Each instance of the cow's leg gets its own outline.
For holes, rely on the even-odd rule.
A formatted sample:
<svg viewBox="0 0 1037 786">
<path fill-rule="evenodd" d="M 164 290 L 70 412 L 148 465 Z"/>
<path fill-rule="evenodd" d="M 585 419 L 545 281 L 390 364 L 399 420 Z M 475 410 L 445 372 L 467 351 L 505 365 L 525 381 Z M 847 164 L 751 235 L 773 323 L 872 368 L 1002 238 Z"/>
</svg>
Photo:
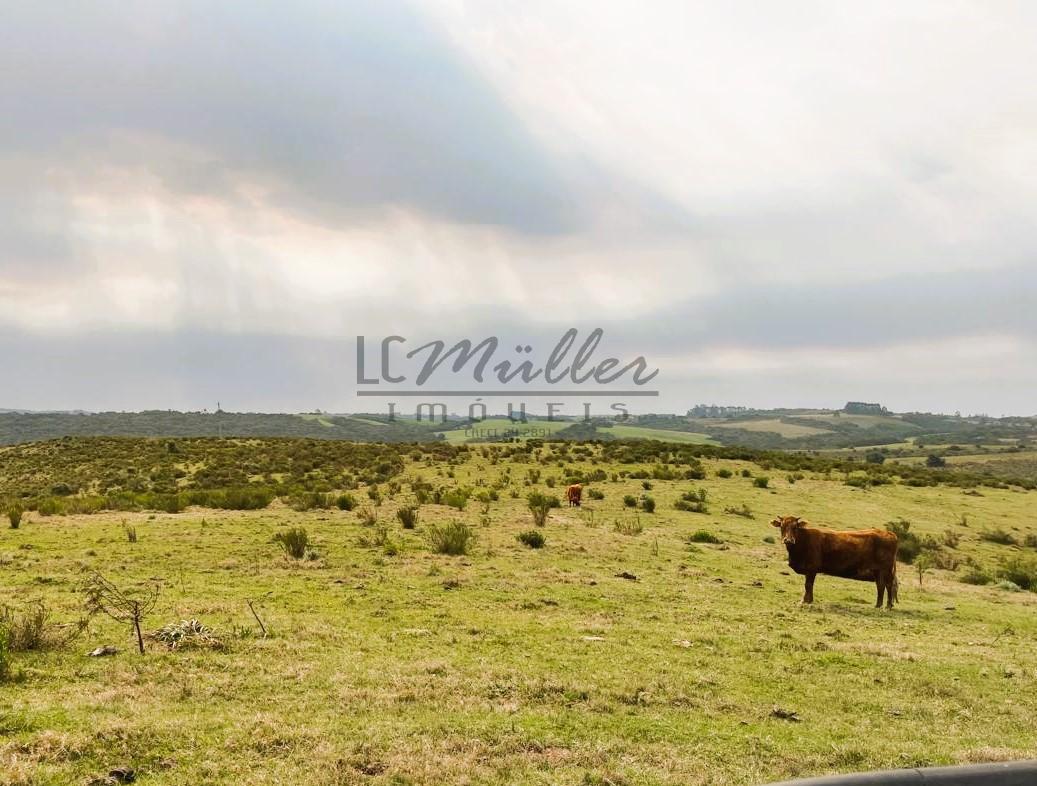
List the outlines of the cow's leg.
<svg viewBox="0 0 1037 786">
<path fill-rule="evenodd" d="M 895 602 L 895 592 L 896 576 L 895 572 L 889 572 L 887 575 L 886 594 L 887 598 L 887 609 L 892 610 Z"/>
<path fill-rule="evenodd" d="M 876 608 L 881 608 L 882 606 L 884 590 L 887 583 L 887 577 L 885 573 L 880 571 L 876 579 L 877 597 Z"/>
<path fill-rule="evenodd" d="M 816 576 L 816 573 L 808 573 L 805 577 L 805 589 L 803 601 L 804 604 L 809 604 L 813 603 L 813 587 Z"/>
</svg>

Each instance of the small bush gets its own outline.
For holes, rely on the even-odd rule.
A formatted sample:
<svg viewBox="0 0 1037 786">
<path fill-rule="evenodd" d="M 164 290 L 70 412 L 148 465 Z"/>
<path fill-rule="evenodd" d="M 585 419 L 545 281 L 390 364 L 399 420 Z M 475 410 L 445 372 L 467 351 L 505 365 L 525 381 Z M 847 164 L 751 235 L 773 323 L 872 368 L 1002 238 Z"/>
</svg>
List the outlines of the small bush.
<svg viewBox="0 0 1037 786">
<path fill-rule="evenodd" d="M 646 480 L 642 481 L 642 488 L 647 491 L 651 490 L 652 488 L 652 484 L 649 480 Z"/>
<path fill-rule="evenodd" d="M 753 483 L 754 487 L 762 489 L 768 489 L 770 480 L 768 476 L 758 476 L 753 479 Z"/>
<path fill-rule="evenodd" d="M 951 530 L 945 530 L 942 536 L 942 544 L 947 547 L 953 549 L 957 549 L 960 543 L 961 535 Z"/>
<path fill-rule="evenodd" d="M 675 501 L 674 506 L 677 510 L 704 514 L 708 513 L 707 498 L 707 493 L 705 489 L 693 490 L 683 493 L 679 499 Z"/>
<path fill-rule="evenodd" d="M 352 511 L 357 505 L 357 501 L 355 497 L 348 493 L 342 493 L 335 499 L 335 504 L 338 509 L 344 511 Z"/>
<path fill-rule="evenodd" d="M 10 524 L 10 528 L 14 529 L 18 529 L 20 526 L 24 512 L 22 508 L 19 504 L 16 503 L 7 507 L 7 515 Z"/>
<path fill-rule="evenodd" d="M 418 521 L 418 508 L 413 506 L 406 506 L 398 509 L 396 515 L 404 529 L 415 529 Z"/>
<path fill-rule="evenodd" d="M 904 519 L 888 522 L 885 528 L 896 535 L 898 539 L 898 549 L 897 560 L 911 565 L 922 550 L 922 544 L 916 534 L 910 532 L 911 523 Z"/>
<path fill-rule="evenodd" d="M 358 511 L 357 516 L 362 526 L 373 527 L 377 525 L 378 521 L 377 514 L 372 510 L 368 508 L 365 508 Z"/>
<path fill-rule="evenodd" d="M 85 621 L 71 624 L 53 623 L 50 618 L 50 610 L 41 600 L 27 604 L 21 611 L 9 606 L 0 607 L 0 630 L 6 638 L 6 647 L 8 652 L 42 651 L 63 646 L 77 636 L 85 627 Z"/>
<path fill-rule="evenodd" d="M 726 468 L 721 468 L 716 473 L 719 478 L 727 479 L 732 477 L 733 474 L 731 470 Z"/>
<path fill-rule="evenodd" d="M 998 579 L 1010 582 L 1025 590 L 1037 591 L 1037 561 L 1032 557 L 1015 556 L 1001 564 L 997 572 Z"/>
<path fill-rule="evenodd" d="M 560 507 L 560 500 L 556 497 L 552 495 L 546 495 L 539 492 L 532 492 L 527 497 L 527 506 L 531 513 L 536 526 L 544 526 L 548 519 L 550 510 L 556 507 Z"/>
<path fill-rule="evenodd" d="M 454 508 L 460 511 L 464 511 L 471 493 L 465 489 L 455 488 L 457 489 L 451 489 L 443 493 L 441 497 L 441 504 Z"/>
<path fill-rule="evenodd" d="M 433 551 L 437 553 L 451 555 L 463 555 L 468 553 L 476 538 L 475 532 L 463 522 L 451 522 L 443 526 L 433 525 L 429 526 L 426 531 L 426 537 Z"/>
<path fill-rule="evenodd" d="M 979 533 L 980 540 L 1002 545 L 1019 545 L 1014 536 L 1002 529 L 995 529 L 993 530 L 984 530 Z"/>
<path fill-rule="evenodd" d="M 613 526 L 614 530 L 622 535 L 635 536 L 641 534 L 644 528 L 642 524 L 638 518 L 621 521 L 615 519 Z"/>
<path fill-rule="evenodd" d="M 546 544 L 546 538 L 539 530 L 528 530 L 517 535 L 516 538 L 522 544 L 532 549 L 540 549 Z"/>
<path fill-rule="evenodd" d="M 752 477 L 752 474 L 750 470 L 746 468 L 747 469 L 742 469 L 740 474 L 744 478 L 748 478 Z"/>
<path fill-rule="evenodd" d="M 588 489 L 588 498 L 595 500 L 602 500 L 606 497 L 603 492 L 597 489 Z"/>
<path fill-rule="evenodd" d="M 134 526 L 124 525 L 124 529 L 129 543 L 138 543 L 138 537 L 136 529 Z"/>
<path fill-rule="evenodd" d="M 635 508 L 637 505 L 637 498 L 633 495 L 628 495 L 623 496 L 623 502 L 626 507 Z"/>
<path fill-rule="evenodd" d="M 988 585 L 993 582 L 993 578 L 989 573 L 978 567 L 972 567 L 960 577 L 960 581 L 967 584 L 983 586 Z"/>
<path fill-rule="evenodd" d="M 687 537 L 687 541 L 690 543 L 694 543 L 719 544 L 723 542 L 719 537 L 706 530 L 698 530 Z"/>
<path fill-rule="evenodd" d="M 654 513 L 656 506 L 656 501 L 651 497 L 646 495 L 642 498 L 641 502 L 642 508 L 646 513 Z"/>
<path fill-rule="evenodd" d="M 1024 545 L 1029 548 L 1037 548 L 1037 534 L 1032 533 L 1025 536 Z"/>
<path fill-rule="evenodd" d="M 309 542 L 308 536 L 306 530 L 302 528 L 291 528 L 289 530 L 275 534 L 273 541 L 281 546 L 286 555 L 294 559 L 301 559 L 305 556 Z"/>
</svg>

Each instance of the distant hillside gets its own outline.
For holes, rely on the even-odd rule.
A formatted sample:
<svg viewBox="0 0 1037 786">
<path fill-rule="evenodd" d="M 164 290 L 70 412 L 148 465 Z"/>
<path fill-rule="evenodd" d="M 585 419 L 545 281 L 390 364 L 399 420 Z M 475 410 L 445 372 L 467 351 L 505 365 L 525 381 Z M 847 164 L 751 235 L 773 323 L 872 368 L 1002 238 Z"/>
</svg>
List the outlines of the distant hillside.
<svg viewBox="0 0 1037 786">
<path fill-rule="evenodd" d="M 136 413 L 109 412 L 103 413 L 28 413 L 0 412 L 0 446 L 75 436 L 170 437 L 293 437 L 370 442 L 419 442 L 439 439 L 427 427 L 405 421 L 388 422 L 375 416 L 342 416 L 220 412 L 214 413 L 163 411 L 148 411 Z"/>
<path fill-rule="evenodd" d="M 956 444 L 987 445 L 1002 443 L 1030 444 L 1037 440 L 1037 418 L 1010 417 L 998 418 L 920 413 L 895 414 L 884 410 L 880 405 L 851 402 L 845 410 L 807 410 L 801 409 L 755 410 L 738 413 L 735 408 L 711 407 L 709 416 L 655 414 L 634 417 L 632 425 L 656 429 L 705 434 L 720 444 L 769 449 L 800 450 L 827 450 L 874 446 L 899 446 L 920 449 L 925 447 Z M 701 407 L 691 412 L 703 411 Z"/>
</svg>

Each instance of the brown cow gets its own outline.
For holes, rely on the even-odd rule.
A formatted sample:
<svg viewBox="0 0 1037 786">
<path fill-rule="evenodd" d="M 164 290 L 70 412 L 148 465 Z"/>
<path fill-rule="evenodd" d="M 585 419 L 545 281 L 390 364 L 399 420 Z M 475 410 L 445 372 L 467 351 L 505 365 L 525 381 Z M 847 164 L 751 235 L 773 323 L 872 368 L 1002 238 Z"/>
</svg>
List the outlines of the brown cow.
<svg viewBox="0 0 1037 786">
<path fill-rule="evenodd" d="M 771 522 L 774 527 L 780 528 L 782 540 L 788 551 L 788 565 L 797 573 L 805 576 L 805 590 L 803 603 L 812 603 L 814 579 L 818 573 L 863 581 L 875 581 L 877 589 L 876 609 L 882 606 L 884 591 L 887 598 L 887 608 L 892 608 L 897 599 L 896 559 L 898 544 L 896 535 L 888 531 L 875 529 L 840 531 L 814 528 L 799 517 L 779 517 Z"/>
<path fill-rule="evenodd" d="M 566 498 L 570 507 L 580 507 L 582 496 L 582 484 L 574 484 L 567 487 L 566 494 Z"/>
</svg>

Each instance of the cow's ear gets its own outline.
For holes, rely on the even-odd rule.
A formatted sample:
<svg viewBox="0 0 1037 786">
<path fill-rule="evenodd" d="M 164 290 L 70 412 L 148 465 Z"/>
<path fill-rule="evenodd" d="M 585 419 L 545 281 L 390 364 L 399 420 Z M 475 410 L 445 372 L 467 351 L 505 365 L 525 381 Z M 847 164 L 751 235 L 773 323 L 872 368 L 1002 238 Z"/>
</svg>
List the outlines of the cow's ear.
<svg viewBox="0 0 1037 786">
<path fill-rule="evenodd" d="M 776 518 L 770 523 L 774 527 L 780 527 L 782 523 L 780 518 Z"/>
<path fill-rule="evenodd" d="M 807 525 L 808 522 L 807 522 L 801 518 L 797 517 L 795 521 L 795 526 L 798 528 L 802 527 Z"/>
</svg>

